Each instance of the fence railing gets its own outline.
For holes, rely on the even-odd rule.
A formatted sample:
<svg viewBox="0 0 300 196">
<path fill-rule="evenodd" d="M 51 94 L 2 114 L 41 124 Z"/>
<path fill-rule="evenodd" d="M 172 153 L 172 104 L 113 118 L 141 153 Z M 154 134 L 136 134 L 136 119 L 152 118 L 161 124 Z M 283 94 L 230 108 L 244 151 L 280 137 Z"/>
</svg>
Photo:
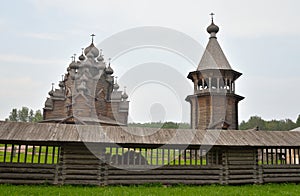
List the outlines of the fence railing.
<svg viewBox="0 0 300 196">
<path fill-rule="evenodd" d="M 142 148 L 110 147 L 106 147 L 102 157 L 107 164 L 112 165 L 170 165 L 207 165 L 210 157 L 207 149 L 190 149 L 168 148 Z M 90 152 L 97 154 L 99 153 L 94 149 Z"/>
<path fill-rule="evenodd" d="M 0 163 L 23 163 L 44 164 L 57 164 L 59 159 L 60 148 L 59 146 L 37 145 L 32 145 L 12 144 L 0 144 Z"/>
<path fill-rule="evenodd" d="M 300 149 L 298 148 L 277 148 L 273 147 L 275 148 L 262 148 L 258 149 L 258 164 L 265 165 L 272 165 L 291 164 L 300 164 L 299 157 L 300 159 Z"/>
</svg>

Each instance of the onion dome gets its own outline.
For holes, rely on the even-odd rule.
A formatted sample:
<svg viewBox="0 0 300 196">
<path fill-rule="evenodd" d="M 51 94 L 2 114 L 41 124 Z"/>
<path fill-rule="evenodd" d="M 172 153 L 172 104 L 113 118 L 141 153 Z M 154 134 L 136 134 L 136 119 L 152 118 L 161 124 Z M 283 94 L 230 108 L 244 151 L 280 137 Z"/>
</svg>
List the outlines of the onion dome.
<svg viewBox="0 0 300 196">
<path fill-rule="evenodd" d="M 93 43 L 91 43 L 91 45 L 84 49 L 84 54 L 87 55 L 93 47 L 95 47 Z"/>
<path fill-rule="evenodd" d="M 214 24 L 214 17 L 213 19 L 214 13 L 209 14 L 211 15 L 211 26 L 210 24 L 207 28 L 207 32 L 212 36 L 210 37 L 216 37 L 216 35 L 219 31 L 219 27 L 218 26 Z"/>
<path fill-rule="evenodd" d="M 125 91 L 122 95 L 122 99 L 126 100 L 128 97 L 128 96 Z"/>
<path fill-rule="evenodd" d="M 99 56 L 99 52 L 98 48 L 94 47 L 93 47 L 90 52 L 93 54 L 94 58 L 97 58 Z"/>
<path fill-rule="evenodd" d="M 124 88 L 124 91 L 121 97 L 122 97 L 123 100 L 125 100 L 129 97 L 128 96 L 126 92 L 126 85 Z"/>
<path fill-rule="evenodd" d="M 78 67 L 79 67 L 77 62 L 73 61 L 72 61 L 69 66 L 70 69 L 78 69 Z"/>
<path fill-rule="evenodd" d="M 84 61 L 85 59 L 85 57 L 82 53 L 79 57 L 80 62 L 81 61 Z"/>
<path fill-rule="evenodd" d="M 112 75 L 114 72 L 109 63 L 109 66 L 105 69 L 105 73 L 109 75 Z"/>
<path fill-rule="evenodd" d="M 65 88 L 65 85 L 63 81 L 60 81 L 59 83 L 59 87 L 63 88 L 64 86 Z"/>
<path fill-rule="evenodd" d="M 212 21 L 211 25 L 207 27 L 207 31 L 209 34 L 214 33 L 216 34 L 217 32 L 218 34 L 219 28 L 217 25 L 215 25 L 213 21 Z"/>
<path fill-rule="evenodd" d="M 96 58 L 98 57 L 100 53 L 98 49 L 95 47 L 93 43 L 91 43 L 91 45 L 84 49 L 84 52 L 85 56 L 89 57 Z"/>
<path fill-rule="evenodd" d="M 54 91 L 53 90 L 53 89 L 47 93 L 51 96 L 53 96 Z"/>
<path fill-rule="evenodd" d="M 53 96 L 54 92 L 54 83 L 50 84 L 52 85 L 51 91 L 50 91 L 47 93 L 51 96 Z"/>
<path fill-rule="evenodd" d="M 84 53 L 84 48 L 82 48 L 82 53 L 79 57 L 80 62 L 81 61 L 84 61 L 85 59 L 85 57 L 83 53 Z"/>
<path fill-rule="evenodd" d="M 102 62 L 104 59 L 102 54 L 100 54 L 100 56 L 96 59 L 100 62 Z"/>
<path fill-rule="evenodd" d="M 116 82 L 113 87 L 113 88 L 116 92 L 119 88 L 119 86 Z"/>
</svg>

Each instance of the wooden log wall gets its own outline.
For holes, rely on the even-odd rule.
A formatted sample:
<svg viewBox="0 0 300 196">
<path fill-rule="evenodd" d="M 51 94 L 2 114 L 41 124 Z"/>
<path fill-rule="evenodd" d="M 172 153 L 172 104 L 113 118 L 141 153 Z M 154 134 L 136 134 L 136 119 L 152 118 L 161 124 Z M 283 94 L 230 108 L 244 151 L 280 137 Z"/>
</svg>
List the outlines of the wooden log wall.
<svg viewBox="0 0 300 196">
<path fill-rule="evenodd" d="M 11 184 L 58 184 L 57 166 L 53 164 L 44 164 L 12 163 L 0 163 L 0 183 Z"/>
<path fill-rule="evenodd" d="M 83 144 L 79 145 L 74 145 L 70 144 L 62 147 L 61 152 L 59 167 L 61 170 L 60 184 L 86 185 L 100 185 L 98 186 L 106 185 L 106 176 L 107 164 L 105 163 L 101 148 L 105 149 L 104 147 L 98 146 L 88 146 L 88 147 Z"/>
<path fill-rule="evenodd" d="M 99 186 L 112 185 L 123 185 L 153 183 L 172 184 L 192 184 L 196 185 L 209 184 L 259 184 L 277 182 L 300 182 L 300 165 L 298 159 L 299 149 L 272 150 L 243 147 L 212 148 L 208 153 L 203 153 L 197 149 L 185 149 L 187 150 L 173 148 L 160 150 L 153 149 L 110 147 L 102 145 L 93 145 L 62 143 L 61 146 L 52 146 L 45 144 L 41 145 L 11 144 L 6 144 L 1 146 L 0 159 L 0 183 L 21 184 L 44 184 L 46 183 L 58 185 L 70 184 L 79 185 L 95 185 Z M 120 153 L 127 154 L 113 162 L 112 156 Z M 283 152 L 291 160 L 285 159 L 283 162 L 278 154 Z M 135 158 L 132 163 L 129 158 L 132 157 L 125 152 L 132 152 Z M 176 161 L 170 161 L 169 157 L 175 153 Z M 145 156 L 147 162 L 144 162 L 138 154 Z M 33 151 L 33 147 L 40 150 L 36 151 L 32 160 Z M 48 153 L 48 159 L 44 158 Z"/>
<path fill-rule="evenodd" d="M 158 167 L 154 169 L 149 167 L 140 167 L 142 168 L 135 167 L 133 171 L 132 168 L 121 167 L 122 169 L 115 167 L 109 166 L 107 172 L 107 185 L 120 185 L 143 184 L 151 183 L 174 184 L 191 184 L 195 185 L 210 184 L 218 184 L 223 179 L 220 175 L 221 170 L 221 166 L 214 165 L 216 166 L 164 166 Z"/>
<path fill-rule="evenodd" d="M 223 184 L 236 184 L 257 183 L 258 175 L 257 154 L 257 150 L 254 148 L 248 148 L 242 147 L 244 148 L 232 148 L 226 149 L 223 153 L 223 159 L 222 157 L 223 163 L 222 162 L 223 167 Z"/>
<path fill-rule="evenodd" d="M 259 183 L 281 183 L 296 182 L 300 182 L 300 165 L 298 164 L 296 165 L 261 165 L 260 168 L 262 172 L 261 175 L 262 175 L 261 179 L 263 180 Z"/>
</svg>

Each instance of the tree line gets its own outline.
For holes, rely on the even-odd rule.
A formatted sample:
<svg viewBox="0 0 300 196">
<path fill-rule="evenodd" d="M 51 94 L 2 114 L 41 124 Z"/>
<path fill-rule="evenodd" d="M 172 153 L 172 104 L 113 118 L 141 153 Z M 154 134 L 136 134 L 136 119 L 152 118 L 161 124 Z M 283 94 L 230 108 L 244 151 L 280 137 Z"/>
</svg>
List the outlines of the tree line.
<svg viewBox="0 0 300 196">
<path fill-rule="evenodd" d="M 246 122 L 247 121 L 242 121 L 239 126 L 240 130 L 255 129 L 270 131 L 287 131 L 300 127 L 300 115 L 298 115 L 296 122 L 294 122 L 290 119 L 280 120 L 269 120 L 271 121 L 264 120 L 260 117 L 258 116 L 253 116 Z"/>
<path fill-rule="evenodd" d="M 291 119 L 279 120 L 273 120 L 267 121 L 258 116 L 251 116 L 248 121 L 242 121 L 239 126 L 240 131 L 241 130 L 256 129 L 270 131 L 288 131 L 300 127 L 300 113 L 295 123 Z M 15 108 L 10 112 L 9 117 L 5 119 L 6 121 L 27 122 L 38 122 L 43 120 L 43 116 L 41 110 L 37 110 L 35 111 L 26 107 L 22 107 L 20 110 Z M 190 129 L 190 123 L 182 123 L 172 122 L 160 122 L 138 123 L 129 123 L 128 126 L 131 127 L 144 127 L 154 128 L 177 129 Z"/>
<path fill-rule="evenodd" d="M 24 122 L 38 122 L 42 120 L 43 120 L 43 118 L 41 110 L 33 111 L 34 110 L 27 108 L 29 107 L 23 107 L 20 109 L 13 108 L 11 112 L 10 111 L 9 117 L 4 120 L 7 121 Z"/>
<path fill-rule="evenodd" d="M 149 123 L 128 123 L 128 126 L 131 127 L 142 127 L 155 128 L 172 129 L 188 129 L 190 128 L 190 124 L 189 123 L 185 123 L 169 122 L 151 122 Z"/>
</svg>

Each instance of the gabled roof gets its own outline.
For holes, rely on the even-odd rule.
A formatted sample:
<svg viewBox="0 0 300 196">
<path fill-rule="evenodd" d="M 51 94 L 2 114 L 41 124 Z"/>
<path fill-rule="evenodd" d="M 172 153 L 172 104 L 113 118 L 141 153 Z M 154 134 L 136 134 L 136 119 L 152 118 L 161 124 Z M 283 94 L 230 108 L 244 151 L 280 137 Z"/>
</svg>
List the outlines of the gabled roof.
<svg viewBox="0 0 300 196">
<path fill-rule="evenodd" d="M 209 69 L 217 69 L 232 70 L 232 69 L 227 59 L 218 42 L 216 37 L 210 37 L 210 39 L 202 57 L 198 66 L 197 70 L 199 71 Z"/>
<path fill-rule="evenodd" d="M 150 128 L 128 127 L 106 126 L 84 125 L 56 124 L 53 123 L 49 124 L 10 122 L 6 122 L 0 121 L 0 142 L 24 141 L 33 142 L 41 141 L 50 142 L 80 142 L 113 144 L 131 144 L 143 146 L 148 145 L 197 145 L 232 146 L 238 146 L 243 147 L 247 146 L 266 147 L 300 147 L 300 132 L 282 131 L 278 131 L 230 130 L 206 130 L 184 129 L 156 129 Z"/>
</svg>

